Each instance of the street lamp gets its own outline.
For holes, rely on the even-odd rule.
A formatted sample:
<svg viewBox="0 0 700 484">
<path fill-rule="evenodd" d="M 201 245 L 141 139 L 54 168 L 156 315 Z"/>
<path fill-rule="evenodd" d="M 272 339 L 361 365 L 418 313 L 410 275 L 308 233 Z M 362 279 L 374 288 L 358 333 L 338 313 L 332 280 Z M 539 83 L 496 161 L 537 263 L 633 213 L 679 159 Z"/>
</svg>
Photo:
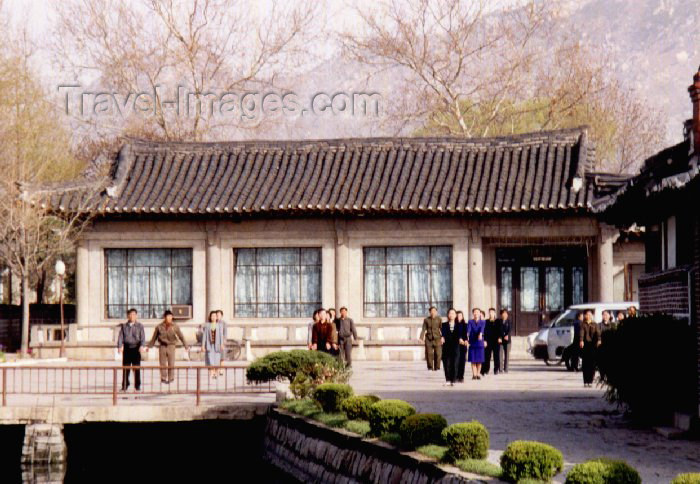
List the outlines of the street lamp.
<svg viewBox="0 0 700 484">
<path fill-rule="evenodd" d="M 63 301 L 63 281 L 65 273 L 65 265 L 63 261 L 59 259 L 56 263 L 55 268 L 56 275 L 59 277 L 59 283 L 60 281 L 59 290 L 60 316 L 61 334 L 60 351 L 59 356 L 64 358 L 65 354 L 65 335 Z"/>
</svg>

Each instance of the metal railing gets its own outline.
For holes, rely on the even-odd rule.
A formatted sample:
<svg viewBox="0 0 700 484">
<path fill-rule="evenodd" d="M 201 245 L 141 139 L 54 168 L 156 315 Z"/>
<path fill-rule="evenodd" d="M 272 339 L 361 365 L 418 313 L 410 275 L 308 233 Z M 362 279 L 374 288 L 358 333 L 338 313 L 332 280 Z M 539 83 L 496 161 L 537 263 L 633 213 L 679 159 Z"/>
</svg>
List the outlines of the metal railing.
<svg viewBox="0 0 700 484">
<path fill-rule="evenodd" d="M 246 381 L 245 374 L 246 367 L 234 366 L 225 366 L 217 368 L 215 376 L 211 375 L 210 368 L 203 366 L 176 366 L 171 368 L 158 366 L 140 366 L 137 371 L 132 367 L 116 366 L 19 366 L 0 368 L 2 405 L 7 406 L 7 396 L 111 396 L 111 405 L 117 405 L 120 396 L 133 395 L 194 395 L 198 406 L 203 396 L 271 393 L 275 391 L 272 383 L 258 384 L 251 384 Z M 124 370 L 130 370 L 128 393 L 121 391 L 124 380 Z M 140 372 L 141 383 L 139 391 L 135 392 L 135 371 Z"/>
</svg>

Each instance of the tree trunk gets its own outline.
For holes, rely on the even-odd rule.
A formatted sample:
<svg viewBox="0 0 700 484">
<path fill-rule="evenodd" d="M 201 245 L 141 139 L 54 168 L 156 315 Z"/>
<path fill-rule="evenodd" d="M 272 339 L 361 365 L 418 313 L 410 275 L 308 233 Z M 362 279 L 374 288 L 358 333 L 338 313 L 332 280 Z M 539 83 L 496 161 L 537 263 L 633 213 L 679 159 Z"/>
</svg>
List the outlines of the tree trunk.
<svg viewBox="0 0 700 484">
<path fill-rule="evenodd" d="M 28 289 L 29 283 L 27 274 L 22 274 L 21 279 L 22 312 L 22 323 L 21 346 L 21 353 L 23 357 L 28 355 L 29 343 L 29 312 Z"/>
<path fill-rule="evenodd" d="M 36 288 L 36 303 L 40 304 L 44 304 L 44 298 L 46 279 L 46 270 L 40 270 Z"/>
</svg>

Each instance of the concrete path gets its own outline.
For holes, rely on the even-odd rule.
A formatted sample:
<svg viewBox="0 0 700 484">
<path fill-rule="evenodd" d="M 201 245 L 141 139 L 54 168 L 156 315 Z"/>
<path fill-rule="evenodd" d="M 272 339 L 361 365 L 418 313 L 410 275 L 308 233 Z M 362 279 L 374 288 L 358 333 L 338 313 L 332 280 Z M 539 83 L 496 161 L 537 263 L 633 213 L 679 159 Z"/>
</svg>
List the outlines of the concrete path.
<svg viewBox="0 0 700 484">
<path fill-rule="evenodd" d="M 639 470 L 645 483 L 667 483 L 680 472 L 700 472 L 700 442 L 668 440 L 653 431 L 632 428 L 616 408 L 605 401 L 601 388 L 583 388 L 581 373 L 569 373 L 562 367 L 548 367 L 523 353 L 514 356 L 509 374 L 491 375 L 479 381 L 468 380 L 453 387 L 444 387 L 444 372 L 428 372 L 424 362 L 355 362 L 351 383 L 357 394 L 375 394 L 383 398 L 399 398 L 412 403 L 419 412 L 434 412 L 442 414 L 451 423 L 475 419 L 483 423 L 490 432 L 491 450 L 489 460 L 497 463 L 501 453 L 510 441 L 521 439 L 542 441 L 553 445 L 563 452 L 566 465 L 554 482 L 563 482 L 567 470 L 575 463 L 601 456 L 623 459 Z"/>
</svg>

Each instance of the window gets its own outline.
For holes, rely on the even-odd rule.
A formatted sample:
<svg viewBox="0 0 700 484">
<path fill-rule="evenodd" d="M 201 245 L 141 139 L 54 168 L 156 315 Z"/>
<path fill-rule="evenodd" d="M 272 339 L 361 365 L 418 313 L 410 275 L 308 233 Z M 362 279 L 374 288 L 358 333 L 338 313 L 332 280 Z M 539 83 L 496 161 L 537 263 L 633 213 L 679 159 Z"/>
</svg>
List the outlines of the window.
<svg viewBox="0 0 700 484">
<path fill-rule="evenodd" d="M 314 310 L 321 305 L 321 248 L 260 248 L 258 249 L 235 249 L 235 284 L 234 313 L 236 317 L 299 317 L 310 318 Z"/>
<path fill-rule="evenodd" d="M 520 281 L 521 311 L 534 312 L 539 310 L 539 272 L 538 267 L 521 267 Z"/>
<path fill-rule="evenodd" d="M 556 311 L 560 311 L 564 309 L 564 294 L 565 290 L 564 283 L 564 267 L 546 267 L 545 272 L 546 300 L 546 310 L 550 312 Z"/>
<path fill-rule="evenodd" d="M 584 302 L 584 276 L 583 267 L 574 266 L 576 267 L 572 267 L 572 305 L 581 304 Z"/>
<path fill-rule="evenodd" d="M 106 314 L 108 318 L 124 318 L 128 308 L 134 307 L 142 318 L 161 318 L 164 311 L 175 305 L 192 305 L 192 249 L 105 249 L 106 281 Z"/>
<path fill-rule="evenodd" d="M 501 275 L 500 283 L 500 309 L 504 309 L 511 310 L 512 302 L 512 267 L 508 266 L 504 266 L 500 268 L 500 277 Z"/>
<path fill-rule="evenodd" d="M 426 315 L 430 306 L 436 306 L 440 314 L 445 314 L 452 305 L 452 248 L 448 246 L 425 246 L 421 247 L 368 247 L 364 249 L 364 317 L 417 317 Z"/>
</svg>

